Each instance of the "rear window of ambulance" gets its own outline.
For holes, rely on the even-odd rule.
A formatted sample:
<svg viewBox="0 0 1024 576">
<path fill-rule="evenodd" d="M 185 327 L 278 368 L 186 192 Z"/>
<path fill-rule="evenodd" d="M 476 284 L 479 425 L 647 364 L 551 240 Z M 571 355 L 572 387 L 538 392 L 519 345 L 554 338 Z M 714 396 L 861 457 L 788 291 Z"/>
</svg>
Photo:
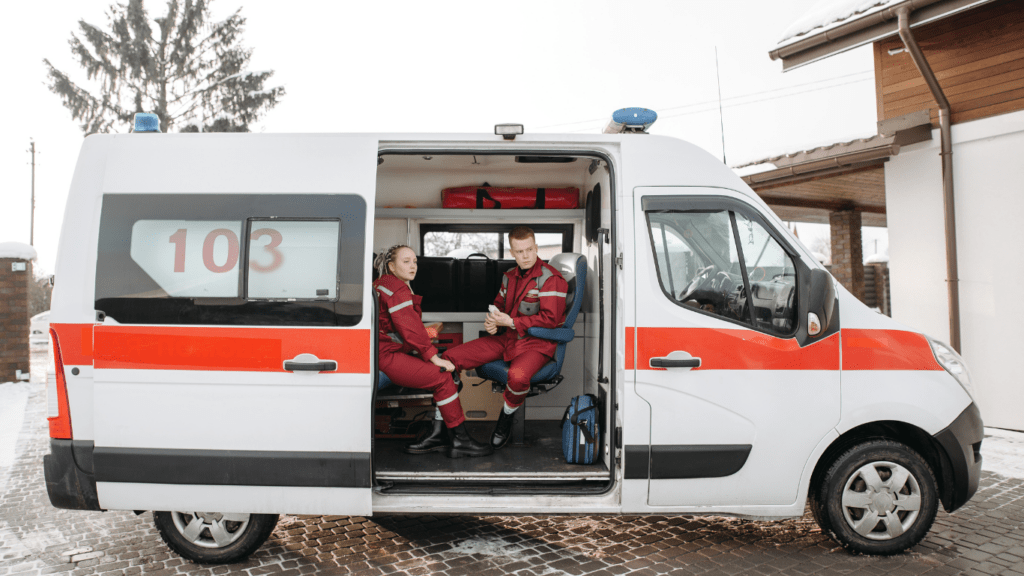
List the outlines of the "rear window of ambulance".
<svg viewBox="0 0 1024 576">
<path fill-rule="evenodd" d="M 365 202 L 355 195 L 186 194 L 176 195 L 130 194 L 105 194 L 101 214 L 96 281 L 96 307 L 117 322 L 130 324 L 325 325 L 352 326 L 361 320 L 364 265 Z"/>
</svg>

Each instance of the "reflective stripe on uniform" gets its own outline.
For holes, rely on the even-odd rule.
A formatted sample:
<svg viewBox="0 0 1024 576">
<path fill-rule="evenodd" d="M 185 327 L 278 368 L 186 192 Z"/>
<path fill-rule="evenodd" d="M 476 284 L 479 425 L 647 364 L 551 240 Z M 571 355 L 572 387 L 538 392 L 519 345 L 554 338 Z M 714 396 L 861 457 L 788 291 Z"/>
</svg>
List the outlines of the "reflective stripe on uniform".
<svg viewBox="0 0 1024 576">
<path fill-rule="evenodd" d="M 554 291 L 550 291 L 548 292 L 543 292 L 539 293 L 539 297 L 558 296 L 563 298 L 567 298 L 567 293 Z"/>
<path fill-rule="evenodd" d="M 530 391 L 529 387 L 525 390 L 521 392 L 513 390 L 509 387 L 507 387 L 507 390 L 514 395 L 521 396 L 526 394 Z"/>
<path fill-rule="evenodd" d="M 446 405 L 458 399 L 458 393 L 452 395 L 452 396 L 448 398 L 443 400 L 437 401 L 436 405 L 439 407 Z"/>
<path fill-rule="evenodd" d="M 413 304 L 412 300 L 407 300 L 407 301 L 392 307 L 388 309 L 388 312 L 393 314 L 397 311 Z"/>
<path fill-rule="evenodd" d="M 390 290 L 386 288 L 383 286 L 378 285 L 377 288 L 379 290 L 383 293 L 389 296 L 393 296 L 394 293 Z"/>
</svg>

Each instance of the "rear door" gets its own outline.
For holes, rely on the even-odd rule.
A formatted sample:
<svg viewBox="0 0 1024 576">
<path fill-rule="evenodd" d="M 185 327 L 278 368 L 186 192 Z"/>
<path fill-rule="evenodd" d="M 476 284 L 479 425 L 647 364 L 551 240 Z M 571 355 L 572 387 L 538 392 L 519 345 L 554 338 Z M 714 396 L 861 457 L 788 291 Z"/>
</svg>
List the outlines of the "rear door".
<svg viewBox="0 0 1024 576">
<path fill-rule="evenodd" d="M 651 441 L 647 448 L 648 502 L 651 506 L 726 507 L 791 505 L 797 497 L 799 481 L 810 453 L 839 420 L 839 334 L 802 344 L 796 310 L 798 277 L 808 272 L 789 242 L 736 193 L 695 188 L 638 188 L 634 199 L 636 282 L 636 393 L 650 405 Z"/>
<path fill-rule="evenodd" d="M 330 141 L 297 157 L 294 144 L 261 142 L 253 158 L 236 160 L 254 172 L 225 187 L 219 174 L 204 191 L 202 158 L 187 192 L 167 192 L 168 185 L 140 186 L 138 193 L 117 184 L 101 200 L 95 303 L 108 319 L 94 329 L 95 393 L 95 468 L 100 505 L 107 509 L 196 510 L 224 512 L 370 514 L 371 468 L 371 299 L 368 293 L 368 256 L 376 148 L 375 138 Z M 289 155 L 306 164 L 311 151 L 325 156 L 305 168 L 321 173 L 294 174 L 294 184 L 280 173 Z M 277 164 L 258 163 L 260 154 Z M 239 182 L 257 189 L 248 193 Z"/>
</svg>

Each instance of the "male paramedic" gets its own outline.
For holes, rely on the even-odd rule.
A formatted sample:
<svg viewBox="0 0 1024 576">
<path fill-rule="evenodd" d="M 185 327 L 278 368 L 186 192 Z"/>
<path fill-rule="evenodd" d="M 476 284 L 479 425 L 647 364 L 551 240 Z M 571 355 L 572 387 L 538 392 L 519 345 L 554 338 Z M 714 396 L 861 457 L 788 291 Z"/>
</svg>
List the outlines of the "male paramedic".
<svg viewBox="0 0 1024 576">
<path fill-rule="evenodd" d="M 474 368 L 498 359 L 511 363 L 504 393 L 504 405 L 491 438 L 491 445 L 498 450 L 509 441 L 514 411 L 524 403 L 533 375 L 554 358 L 557 343 L 549 340 L 529 336 L 526 331 L 532 327 L 555 328 L 564 323 L 567 282 L 557 270 L 539 259 L 534 231 L 521 225 L 509 233 L 510 250 L 518 266 L 505 273 L 500 290 L 485 321 L 485 328 L 490 335 L 451 348 L 442 355 L 460 370 Z"/>
</svg>

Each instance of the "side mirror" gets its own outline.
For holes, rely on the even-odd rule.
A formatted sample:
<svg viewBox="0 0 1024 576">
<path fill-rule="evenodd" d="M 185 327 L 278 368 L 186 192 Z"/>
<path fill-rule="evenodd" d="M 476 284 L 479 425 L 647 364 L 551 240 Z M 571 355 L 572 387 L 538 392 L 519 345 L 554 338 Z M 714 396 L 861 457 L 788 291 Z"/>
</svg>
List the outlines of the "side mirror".
<svg viewBox="0 0 1024 576">
<path fill-rule="evenodd" d="M 807 327 L 809 336 L 815 336 L 824 332 L 828 329 L 831 321 L 835 302 L 835 289 L 832 277 L 827 271 L 815 268 L 811 270 L 808 294 L 808 320 Z"/>
</svg>

